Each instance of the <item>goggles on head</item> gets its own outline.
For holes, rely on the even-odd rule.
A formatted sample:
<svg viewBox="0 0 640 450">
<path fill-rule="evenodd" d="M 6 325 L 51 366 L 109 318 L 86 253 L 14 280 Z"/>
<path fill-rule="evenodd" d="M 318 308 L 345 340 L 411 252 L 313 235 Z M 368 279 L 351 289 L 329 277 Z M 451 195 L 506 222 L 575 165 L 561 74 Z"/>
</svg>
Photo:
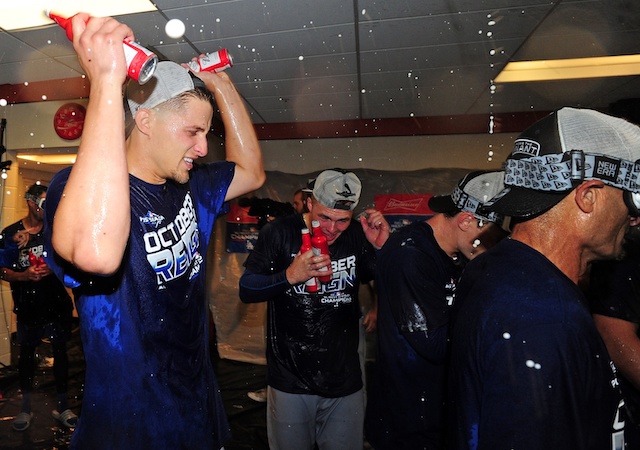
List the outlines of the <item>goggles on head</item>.
<svg viewBox="0 0 640 450">
<path fill-rule="evenodd" d="M 29 200 L 35 203 L 40 209 L 44 209 L 46 198 L 38 197 L 30 194 L 26 194 L 25 196 L 27 200 Z"/>
<path fill-rule="evenodd" d="M 515 186 L 548 192 L 563 192 L 573 189 L 577 183 L 587 180 L 598 179 L 610 186 L 623 190 L 624 199 L 631 215 L 635 217 L 640 216 L 640 161 L 634 162 L 601 154 L 585 153 L 581 150 L 572 150 L 569 152 L 518 159 L 508 159 L 505 164 L 505 185 Z"/>
<path fill-rule="evenodd" d="M 457 186 L 456 185 L 451 194 L 451 198 L 457 209 L 469 212 L 480 220 L 492 222 L 498 222 L 501 216 L 494 212 L 485 212 L 483 208 L 483 203 L 479 200 L 468 194 Z"/>
</svg>

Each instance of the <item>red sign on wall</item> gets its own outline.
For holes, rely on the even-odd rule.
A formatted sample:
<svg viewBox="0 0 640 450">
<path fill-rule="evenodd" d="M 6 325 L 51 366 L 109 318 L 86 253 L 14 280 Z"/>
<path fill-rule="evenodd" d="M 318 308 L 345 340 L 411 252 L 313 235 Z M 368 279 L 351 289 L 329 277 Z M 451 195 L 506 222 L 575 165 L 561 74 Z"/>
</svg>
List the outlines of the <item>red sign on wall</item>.
<svg viewBox="0 0 640 450">
<path fill-rule="evenodd" d="M 383 213 L 390 225 L 391 232 L 395 231 L 399 228 L 415 221 L 421 220 L 425 220 L 435 213 L 428 208 L 428 201 L 432 194 L 383 194 L 374 196 L 375 208 Z"/>
<path fill-rule="evenodd" d="M 226 251 L 232 253 L 247 253 L 252 250 L 259 233 L 257 217 L 248 215 L 250 207 L 242 207 L 235 203 L 231 203 L 229 211 L 226 216 Z"/>
</svg>

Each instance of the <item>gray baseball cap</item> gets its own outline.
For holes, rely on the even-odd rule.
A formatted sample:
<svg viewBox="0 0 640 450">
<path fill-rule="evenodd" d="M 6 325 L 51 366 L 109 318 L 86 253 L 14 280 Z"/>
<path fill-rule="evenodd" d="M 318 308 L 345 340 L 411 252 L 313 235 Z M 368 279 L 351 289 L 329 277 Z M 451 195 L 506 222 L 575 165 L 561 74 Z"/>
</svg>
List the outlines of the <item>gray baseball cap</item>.
<svg viewBox="0 0 640 450">
<path fill-rule="evenodd" d="M 199 86 L 205 87 L 203 82 L 190 74 L 189 70 L 176 63 L 169 61 L 162 61 L 158 63 L 153 76 L 145 84 L 141 85 L 134 80 L 129 80 L 126 86 L 125 93 L 125 97 L 132 116 L 134 118 L 138 110 L 142 108 L 151 109 L 180 94 L 194 89 Z"/>
<path fill-rule="evenodd" d="M 333 209 L 349 210 L 353 212 L 359 201 L 362 187 L 359 178 L 352 172 L 345 171 L 341 169 L 334 169 L 321 172 L 313 182 L 313 195 L 317 201 L 326 207 Z"/>
</svg>

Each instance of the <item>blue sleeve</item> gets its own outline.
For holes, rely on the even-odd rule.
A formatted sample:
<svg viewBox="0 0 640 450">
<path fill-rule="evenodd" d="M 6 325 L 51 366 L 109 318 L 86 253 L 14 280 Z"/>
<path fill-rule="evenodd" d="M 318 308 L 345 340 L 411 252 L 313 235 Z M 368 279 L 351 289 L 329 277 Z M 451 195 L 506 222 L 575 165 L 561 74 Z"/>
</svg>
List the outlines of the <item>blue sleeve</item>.
<svg viewBox="0 0 640 450">
<path fill-rule="evenodd" d="M 253 272 L 247 268 L 239 280 L 239 295 L 242 302 L 247 303 L 253 303 L 265 301 L 275 297 L 283 292 L 290 287 L 286 277 L 286 270 L 273 274 L 264 275 Z"/>
<path fill-rule="evenodd" d="M 267 301 L 272 299 L 283 293 L 291 287 L 286 278 L 286 270 L 291 263 L 292 257 L 288 251 L 292 245 L 288 232 L 292 230 L 286 219 L 279 219 L 268 223 L 261 228 L 257 241 L 245 262 L 245 271 L 239 281 L 239 294 L 242 301 L 248 303 Z M 294 245 L 299 247 L 299 242 Z"/>
<path fill-rule="evenodd" d="M 0 237 L 0 267 L 12 267 L 17 262 L 19 254 L 17 243 L 13 239 L 17 223 L 2 230 Z"/>
<path fill-rule="evenodd" d="M 7 237 L 2 238 L 3 246 L 0 250 L 0 267 L 10 267 L 17 261 L 18 257 L 18 248 L 16 243 L 11 239 Z"/>
<path fill-rule="evenodd" d="M 197 202 L 198 218 L 198 223 L 201 233 L 206 233 L 206 239 L 203 241 L 207 243 L 216 218 L 221 214 L 228 212 L 228 203 L 224 200 L 235 173 L 235 163 L 227 161 L 217 161 L 209 164 L 195 166 L 191 173 L 190 182 L 190 188 L 193 192 Z"/>
</svg>

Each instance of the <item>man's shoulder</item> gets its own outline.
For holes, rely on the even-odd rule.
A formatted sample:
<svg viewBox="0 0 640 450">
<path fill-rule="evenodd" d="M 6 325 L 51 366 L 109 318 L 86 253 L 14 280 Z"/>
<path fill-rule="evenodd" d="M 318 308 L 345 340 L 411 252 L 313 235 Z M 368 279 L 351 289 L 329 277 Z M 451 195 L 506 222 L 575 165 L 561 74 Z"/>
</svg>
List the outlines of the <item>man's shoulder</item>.
<svg viewBox="0 0 640 450">
<path fill-rule="evenodd" d="M 432 235 L 433 233 L 431 226 L 427 222 L 423 220 L 420 220 L 411 222 L 396 229 L 390 236 L 401 236 L 428 235 Z"/>
<path fill-rule="evenodd" d="M 73 167 L 69 165 L 69 167 L 64 168 L 57 172 L 53 177 L 49 186 L 47 190 L 47 196 L 49 193 L 49 189 L 54 185 L 61 183 L 66 183 L 66 181 L 69 177 L 70 174 Z"/>
<path fill-rule="evenodd" d="M 229 181 L 232 180 L 235 174 L 235 168 L 236 164 L 234 162 L 223 160 L 219 160 L 203 164 L 194 164 L 193 168 L 190 172 L 190 183 L 200 178 L 204 178 L 208 179 L 212 176 L 223 173 L 227 174 L 225 178 L 229 178 Z"/>
<path fill-rule="evenodd" d="M 425 221 L 417 221 L 406 225 L 398 229 L 391 234 L 388 240 L 383 247 L 382 252 L 403 248 L 426 249 L 430 250 L 438 245 L 435 241 L 431 227 Z"/>
<path fill-rule="evenodd" d="M 497 277 L 504 280 L 504 283 L 518 283 L 517 279 L 522 278 L 529 279 L 533 279 L 538 271 L 543 269 L 543 264 L 535 264 L 531 261 L 537 259 L 542 259 L 542 255 L 530 247 L 520 242 L 509 239 L 505 239 L 467 263 L 465 270 L 466 279 L 471 275 L 480 273 L 480 278 L 486 279 L 482 273 L 491 277 Z M 532 266 L 536 266 L 534 270 Z"/>
<path fill-rule="evenodd" d="M 265 224 L 261 230 L 261 234 L 266 235 L 286 235 L 301 234 L 301 231 L 305 226 L 303 219 L 299 214 L 291 214 L 289 215 L 279 217 L 272 221 Z"/>
<path fill-rule="evenodd" d="M 47 205 L 57 205 L 71 172 L 72 168 L 71 166 L 63 169 L 57 172 L 53 177 L 47 188 Z"/>
<path fill-rule="evenodd" d="M 571 299 L 576 296 L 575 285 L 567 278 L 541 253 L 521 242 L 509 240 L 504 240 L 467 264 L 458 284 L 461 296 L 472 296 L 475 302 L 481 303 L 486 300 L 492 309 L 502 310 L 508 310 L 530 301 L 542 308 L 549 304 L 556 304 L 561 299 Z"/>
</svg>

